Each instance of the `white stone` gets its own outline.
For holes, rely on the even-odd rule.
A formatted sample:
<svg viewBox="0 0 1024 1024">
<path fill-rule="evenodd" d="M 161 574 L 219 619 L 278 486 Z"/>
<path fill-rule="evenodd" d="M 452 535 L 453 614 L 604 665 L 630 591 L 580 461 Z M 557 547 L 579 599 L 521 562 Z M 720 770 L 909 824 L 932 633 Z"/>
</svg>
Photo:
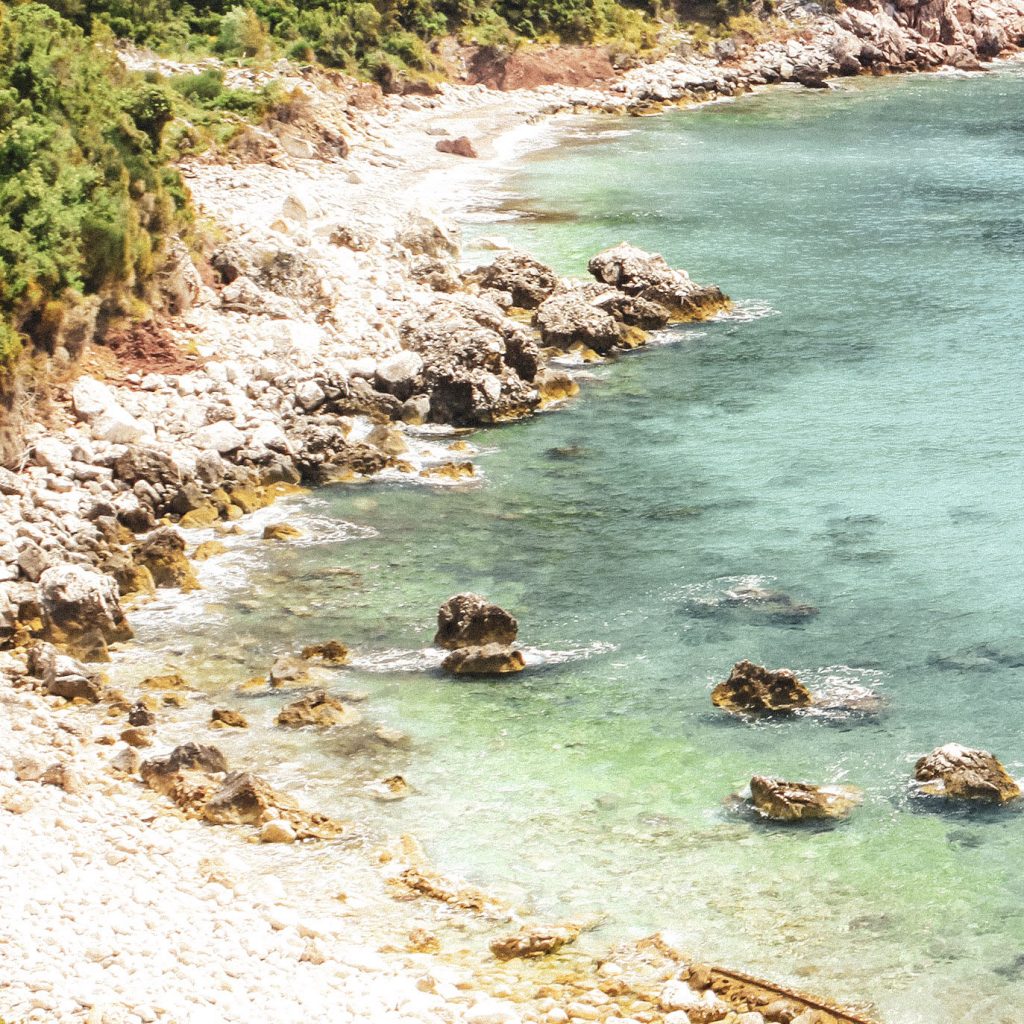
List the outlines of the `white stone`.
<svg viewBox="0 0 1024 1024">
<path fill-rule="evenodd" d="M 245 435 L 234 426 L 230 421 L 222 420 L 200 428 L 194 433 L 192 440 L 196 447 L 202 450 L 213 450 L 221 454 L 234 451 L 244 446 L 246 442 Z"/>
<path fill-rule="evenodd" d="M 295 829 L 286 821 L 282 819 L 273 819 L 263 825 L 260 832 L 260 841 L 264 843 L 293 843 L 296 839 Z"/>
<path fill-rule="evenodd" d="M 34 443 L 34 457 L 37 462 L 58 474 L 63 473 L 68 467 L 71 460 L 71 450 L 69 446 L 53 437 L 44 437 Z"/>
</svg>

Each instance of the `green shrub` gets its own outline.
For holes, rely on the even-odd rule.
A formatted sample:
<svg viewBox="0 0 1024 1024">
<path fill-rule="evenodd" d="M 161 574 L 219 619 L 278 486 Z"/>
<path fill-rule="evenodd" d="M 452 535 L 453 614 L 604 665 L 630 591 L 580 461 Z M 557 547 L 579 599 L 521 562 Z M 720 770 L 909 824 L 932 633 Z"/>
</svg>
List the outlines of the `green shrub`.
<svg viewBox="0 0 1024 1024">
<path fill-rule="evenodd" d="M 164 166 L 160 153 L 162 133 L 171 116 L 171 97 L 159 86 L 127 74 L 103 39 L 93 41 L 49 7 L 31 3 L 11 8 L 0 3 L 0 261 L 5 271 L 0 277 L 0 364 L 18 350 L 18 336 L 42 321 L 43 310 L 64 293 L 102 293 L 109 298 L 145 287 L 154 272 L 165 233 L 186 220 L 187 197 L 178 175 Z"/>
</svg>

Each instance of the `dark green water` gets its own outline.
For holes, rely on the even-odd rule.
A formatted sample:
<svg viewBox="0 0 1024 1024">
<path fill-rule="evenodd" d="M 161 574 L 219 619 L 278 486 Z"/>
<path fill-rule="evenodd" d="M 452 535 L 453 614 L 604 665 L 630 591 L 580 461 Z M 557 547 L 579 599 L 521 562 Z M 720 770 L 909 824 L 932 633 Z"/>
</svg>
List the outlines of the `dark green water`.
<svg viewBox="0 0 1024 1024">
<path fill-rule="evenodd" d="M 318 543 L 272 552 L 252 542 L 229 560 L 256 597 L 247 609 L 228 602 L 174 620 L 143 617 L 143 638 L 207 663 L 210 688 L 264 669 L 270 654 L 336 635 L 361 655 L 338 685 L 371 691 L 366 714 L 407 730 L 415 744 L 399 766 L 418 792 L 403 803 L 380 805 L 338 791 L 353 765 L 334 740 L 297 736 L 264 755 L 316 801 L 394 830 L 416 831 L 440 865 L 483 882 L 517 884 L 551 917 L 600 908 L 610 914 L 600 942 L 664 926 L 699 954 L 839 997 L 873 1000 L 887 1024 L 1024 1022 L 1024 815 L 1012 812 L 958 816 L 919 811 L 904 798 L 915 756 L 949 740 L 993 749 L 1016 774 L 1024 773 L 1024 528 L 1021 511 L 1024 248 L 1024 77 L 1013 70 L 967 80 L 932 77 L 856 83 L 829 95 L 778 92 L 675 116 L 589 125 L 561 147 L 533 156 L 510 184 L 523 218 L 470 229 L 507 235 L 567 272 L 581 272 L 589 254 L 626 238 L 723 287 L 753 316 L 676 331 L 675 342 L 597 369 L 578 402 L 533 421 L 480 434 L 484 486 L 445 491 L 391 484 L 323 492 L 291 510 L 311 518 Z M 422 667 L 437 605 L 452 592 L 478 590 L 516 612 L 524 645 L 566 655 L 503 683 L 456 683 Z M 877 720 L 742 724 L 712 711 L 708 691 L 740 657 L 794 668 L 815 687 L 840 681 L 874 687 L 887 701 Z M 765 828 L 729 814 L 722 801 L 757 772 L 861 786 L 866 801 L 849 822 L 831 830 Z M 718 603 L 740 581 L 779 589 L 821 610 L 815 618 L 784 622 Z M 342 540 L 330 530 L 335 519 L 375 528 L 376 535 Z M 358 768 L 388 770 L 388 758 L 377 754 Z"/>
</svg>

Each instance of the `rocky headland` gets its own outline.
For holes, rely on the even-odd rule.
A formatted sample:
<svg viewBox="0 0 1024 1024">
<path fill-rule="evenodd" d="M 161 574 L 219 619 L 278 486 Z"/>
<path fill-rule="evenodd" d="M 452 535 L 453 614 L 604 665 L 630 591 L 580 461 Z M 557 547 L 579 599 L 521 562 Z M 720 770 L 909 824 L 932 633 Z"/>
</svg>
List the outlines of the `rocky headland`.
<svg viewBox="0 0 1024 1024">
<path fill-rule="evenodd" d="M 564 113 L 638 114 L 735 95 L 776 82 L 822 88 L 832 76 L 956 67 L 973 71 L 1024 40 L 1024 3 L 859 5 L 828 17 L 813 5 L 791 8 L 783 38 L 722 40 L 705 56 L 685 43 L 659 62 L 606 76 L 602 63 L 565 85 L 551 69 L 467 64 L 466 80 L 537 87 L 499 94 L 482 84 L 444 85 L 433 95 L 388 96 L 335 74 L 283 65 L 267 71 L 228 70 L 234 88 L 257 87 L 273 77 L 292 98 L 288 118 L 245 130 L 222 156 L 191 159 L 182 168 L 213 243 L 201 267 L 179 245 L 165 275 L 166 313 L 88 346 L 68 337 L 50 400 L 22 425 L 21 460 L 0 472 L 0 769 L 5 961 L 22 965 L 0 985 L 0 1011 L 11 1021 L 304 1020 L 407 1020 L 505 1024 L 520 1021 L 823 1023 L 864 1018 L 686 958 L 662 938 L 615 952 L 599 963 L 571 950 L 582 923 L 534 926 L 488 895 L 435 874 L 411 838 L 386 845 L 305 809 L 212 748 L 162 745 L 155 713 L 180 687 L 165 679 L 159 697 L 120 689 L 92 666 L 132 638 L 131 609 L 160 588 L 197 589 L 196 563 L 222 553 L 209 531 L 234 532 L 246 515 L 302 489 L 385 474 L 431 486 L 463 484 L 477 474 L 458 430 L 529 416 L 577 394 L 574 366 L 640 347 L 652 330 L 728 312 L 728 296 L 624 242 L 593 256 L 586 281 L 564 279 L 525 253 L 502 252 L 488 267 L 466 269 L 452 220 L 495 170 L 502 136 Z M 459 633 L 467 609 L 452 608 L 450 671 L 519 671 L 515 624 Z M 950 769 L 948 752 L 937 766 L 918 766 L 920 782 L 996 803 L 1013 798 L 1012 782 L 977 777 L 991 755 L 976 751 L 965 769 Z M 282 708 L 282 727 L 343 727 L 360 716 L 349 704 L 315 689 Z M 346 874 L 287 887 L 307 844 L 347 836 Z M 129 66 L 177 72 L 189 69 L 126 50 Z M 219 729 L 245 728 L 244 715 L 225 707 L 211 714 Z M 397 775 L 382 782 L 385 799 L 402 791 Z M 750 683 L 767 694 L 778 672 Z M 286 542 L 295 534 L 276 528 L 266 540 Z"/>
</svg>

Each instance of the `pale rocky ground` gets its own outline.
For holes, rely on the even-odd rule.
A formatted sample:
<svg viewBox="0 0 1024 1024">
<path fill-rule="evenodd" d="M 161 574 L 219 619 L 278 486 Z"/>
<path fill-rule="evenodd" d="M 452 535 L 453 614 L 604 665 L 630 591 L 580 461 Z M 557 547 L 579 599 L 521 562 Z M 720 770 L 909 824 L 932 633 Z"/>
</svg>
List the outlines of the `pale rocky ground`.
<svg viewBox="0 0 1024 1024">
<path fill-rule="evenodd" d="M 286 88 L 300 88 L 324 133 L 287 127 L 252 135 L 252 156 L 229 163 L 196 158 L 182 168 L 198 205 L 219 232 L 236 280 L 212 289 L 183 258 L 174 282 L 184 308 L 170 328 L 177 340 L 208 358 L 190 373 L 138 375 L 113 384 L 80 377 L 48 425 L 30 433 L 20 473 L 0 472 L 0 627 L 12 631 L 44 614 L 69 581 L 103 590 L 92 568 L 132 576 L 131 558 L 118 564 L 124 522 L 149 527 L 159 515 L 204 509 L 213 490 L 253 490 L 272 478 L 293 483 L 321 425 L 332 428 L 331 452 L 351 472 L 387 470 L 439 483 L 431 468 L 455 458 L 443 433 L 421 430 L 422 407 L 390 411 L 384 424 L 344 405 L 355 389 L 371 407 L 381 381 L 399 393 L 416 368 L 403 342 L 403 322 L 447 302 L 458 283 L 458 242 L 446 220 L 490 186 L 506 160 L 546 116 L 578 110 L 646 110 L 659 104 L 701 102 L 781 80 L 819 84 L 825 75 L 883 66 L 907 69 L 951 63 L 966 67 L 1015 43 L 1024 31 L 1024 4 L 1002 0 L 991 5 L 848 8 L 834 21 L 798 10 L 805 36 L 735 54 L 721 43 L 718 60 L 682 54 L 630 72 L 606 92 L 558 87 L 498 96 L 480 87 L 446 87 L 438 97 L 392 97 L 381 110 L 362 111 L 324 79 L 277 68 Z M 615 1003 L 614 969 L 592 977 L 573 991 L 537 996 L 537 981 L 479 973 L 480 950 L 454 968 L 436 953 L 380 953 L 380 947 L 407 948 L 411 931 L 480 930 L 448 907 L 393 901 L 386 883 L 403 858 L 380 865 L 357 843 L 342 874 L 293 892 L 277 878 L 279 868 L 311 854 L 305 844 L 283 847 L 246 843 L 240 829 L 210 827 L 172 813 L 165 801 L 109 767 L 124 749 L 101 714 L 22 687 L 23 661 L 3 655 L 0 682 L 0 1015 L 14 1022 L 409 1021 L 503 1024 L 520 1020 L 696 1021 L 833 1020 L 811 1016 L 734 1013 L 688 988 L 677 965 L 663 970 L 647 1000 Z M 482 157 L 476 162 L 436 151 L 441 133 L 472 138 Z M 231 85 L 259 84 L 265 76 L 236 70 Z M 240 499 L 219 511 L 228 520 L 247 510 Z"/>
</svg>

